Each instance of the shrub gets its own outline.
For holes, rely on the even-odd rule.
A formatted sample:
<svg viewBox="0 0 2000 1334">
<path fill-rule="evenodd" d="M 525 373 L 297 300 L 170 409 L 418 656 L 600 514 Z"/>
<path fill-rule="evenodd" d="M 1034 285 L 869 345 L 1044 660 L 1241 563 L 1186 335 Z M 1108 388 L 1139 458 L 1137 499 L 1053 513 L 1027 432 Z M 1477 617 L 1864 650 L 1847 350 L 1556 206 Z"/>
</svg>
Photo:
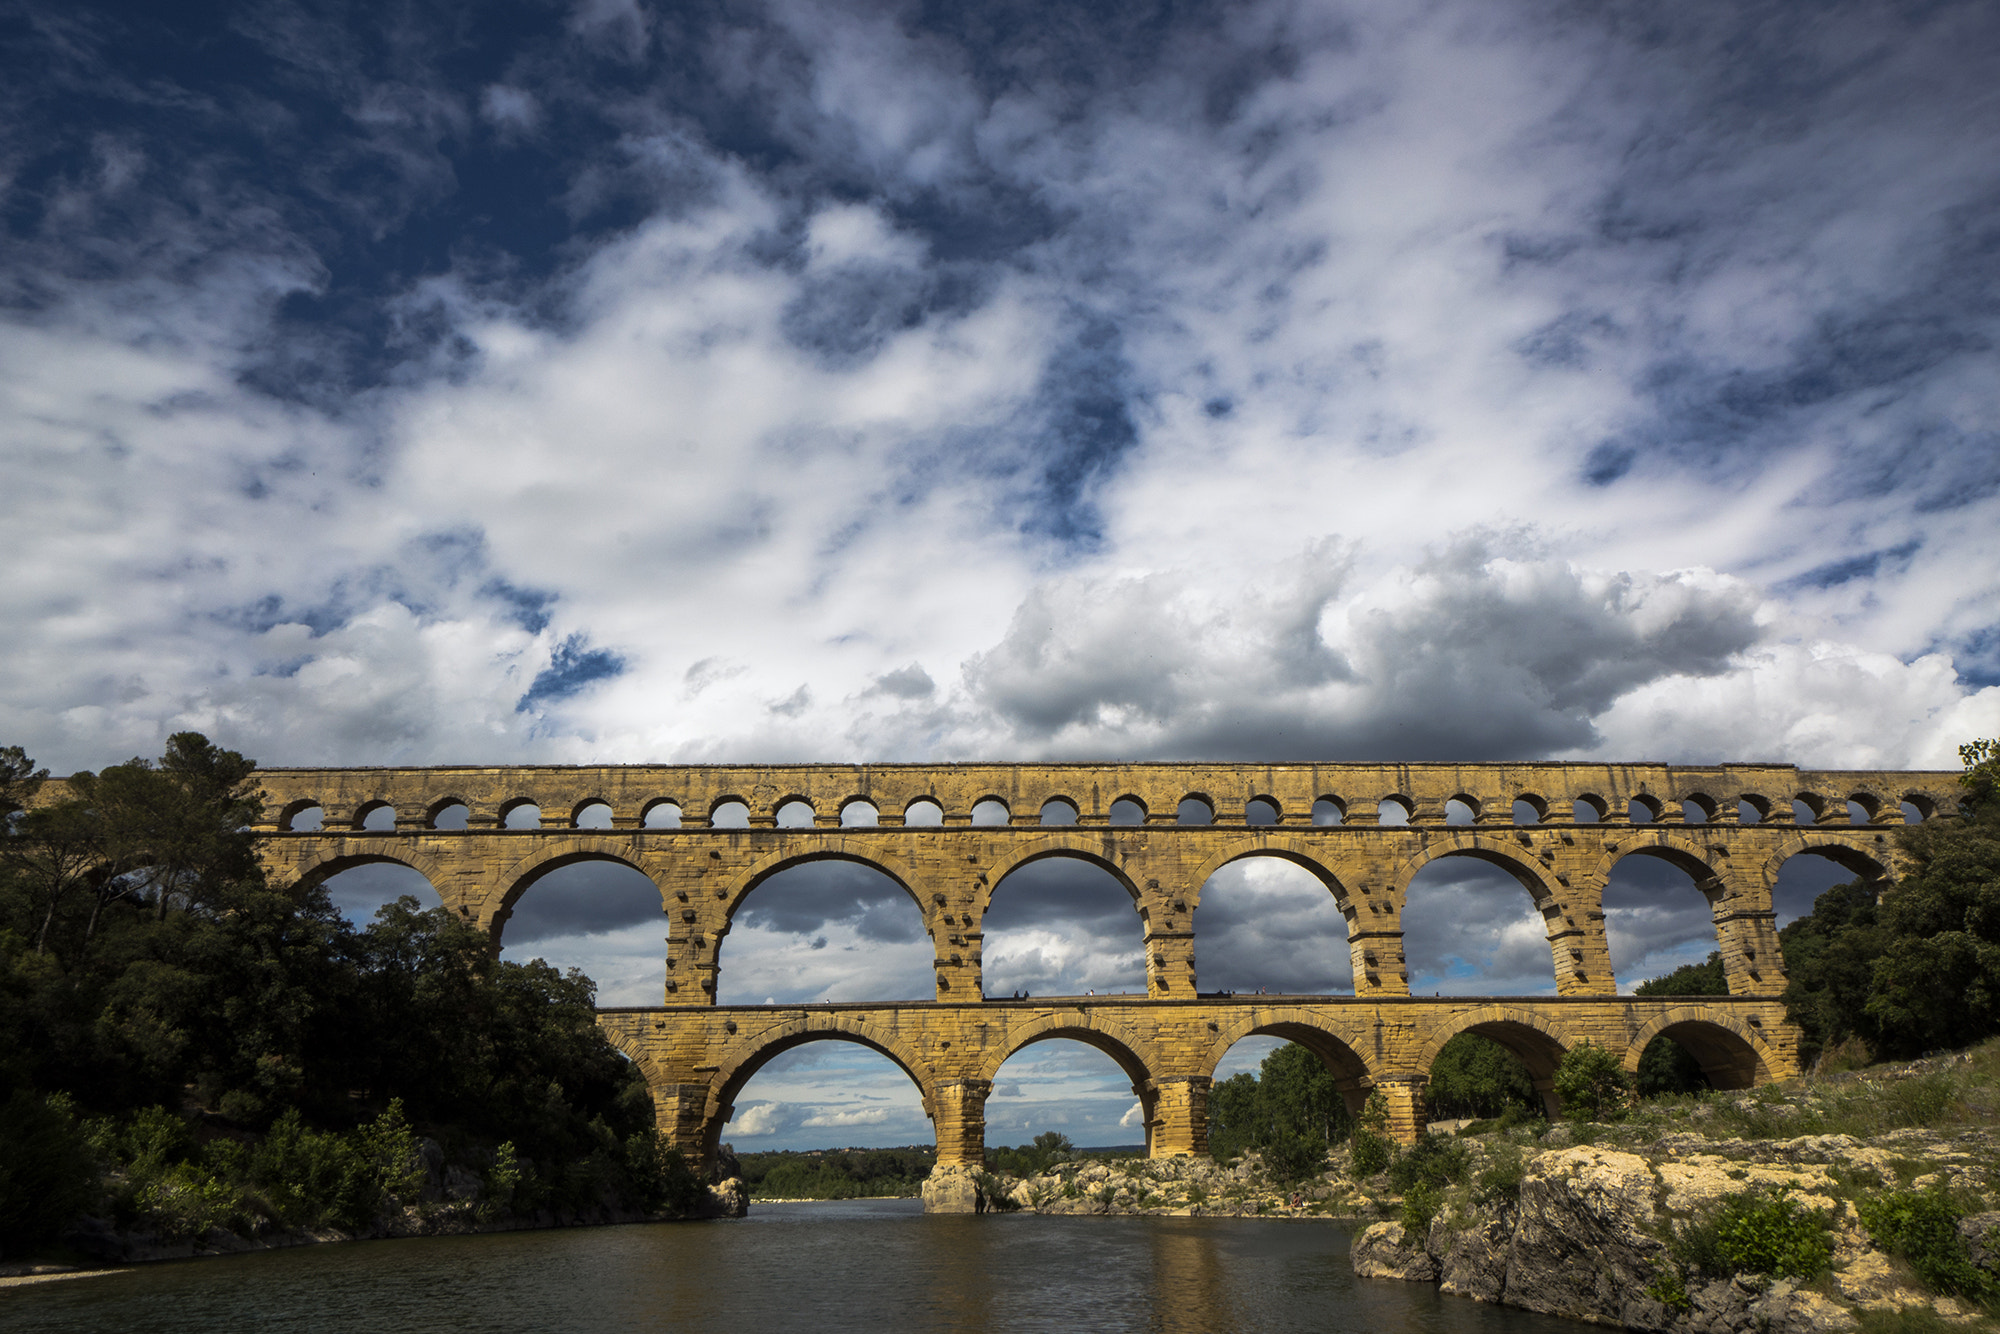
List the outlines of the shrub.
<svg viewBox="0 0 2000 1334">
<path fill-rule="evenodd" d="M 1279 1133 L 1263 1151 L 1263 1163 L 1270 1176 L 1280 1184 L 1292 1184 L 1306 1179 L 1318 1173 L 1325 1164 L 1327 1146 L 1316 1138 L 1290 1133 Z"/>
<path fill-rule="evenodd" d="M 1854 1207 L 1877 1244 L 1906 1260 L 1922 1281 L 1938 1292 L 1980 1300 L 1997 1294 L 1995 1282 L 1973 1265 L 1957 1227 L 1964 1213 L 1941 1191 L 1922 1192 L 1897 1191 L 1858 1199 Z"/>
<path fill-rule="evenodd" d="M 1357 1179 L 1374 1176 L 1390 1166 L 1394 1155 L 1393 1145 L 1386 1136 L 1363 1130 L 1356 1130 L 1353 1134 L 1351 1143 L 1352 1155 L 1352 1172 Z"/>
<path fill-rule="evenodd" d="M 1510 1204 L 1518 1201 L 1525 1174 L 1525 1162 L 1519 1154 L 1511 1153 L 1496 1158 L 1480 1172 L 1475 1181 L 1474 1202 L 1482 1206 Z"/>
<path fill-rule="evenodd" d="M 663 1139 L 656 1133 L 634 1133 L 623 1145 L 624 1166 L 638 1202 L 644 1210 L 684 1215 L 693 1212 L 703 1193 L 703 1186 L 679 1149 L 666 1146 Z M 511 1157 L 511 1144 L 503 1147 Z"/>
<path fill-rule="evenodd" d="M 1566 1052 L 1554 1076 L 1554 1091 L 1563 1104 L 1563 1114 L 1566 1119 L 1582 1122 L 1620 1119 L 1624 1113 L 1631 1091 L 1631 1080 L 1613 1053 L 1592 1041 L 1584 1040 Z"/>
<path fill-rule="evenodd" d="M 1357 1179 L 1373 1176 L 1389 1167 L 1394 1158 L 1394 1147 L 1387 1135 L 1388 1113 L 1386 1098 L 1377 1090 L 1370 1093 L 1359 1116 L 1355 1120 L 1351 1137 L 1352 1159 L 1352 1172 Z"/>
<path fill-rule="evenodd" d="M 1465 1145 L 1445 1136 L 1425 1134 L 1417 1143 L 1400 1155 L 1388 1169 L 1391 1185 L 1401 1192 L 1420 1184 L 1436 1188 L 1463 1181 L 1469 1166 L 1469 1154 Z"/>
<path fill-rule="evenodd" d="M 1741 1271 L 1809 1279 L 1825 1271 L 1831 1261 L 1833 1246 L 1828 1215 L 1823 1211 L 1807 1211 L 1783 1189 L 1768 1192 L 1760 1189 L 1726 1197 L 1713 1217 L 1677 1227 L 1669 1249 L 1674 1258 L 1691 1271 L 1719 1277 Z"/>
<path fill-rule="evenodd" d="M 364 1163 L 346 1136 L 306 1128 L 295 1108 L 279 1117 L 253 1155 L 248 1172 L 286 1226 L 320 1228 L 331 1226 L 357 1231 L 372 1218 L 375 1202 Z"/>
<path fill-rule="evenodd" d="M 1671 1311 L 1684 1313 L 1692 1309 L 1692 1299 L 1678 1270 L 1669 1266 L 1661 1269 L 1645 1290 L 1646 1294 Z"/>
<path fill-rule="evenodd" d="M 1407 1249 L 1414 1249 L 1422 1245 L 1443 1202 L 1443 1191 L 1439 1186 L 1420 1181 L 1405 1192 L 1402 1203 L 1401 1220 L 1404 1231 L 1403 1247 Z"/>
<path fill-rule="evenodd" d="M 1007 1192 L 1000 1179 L 983 1170 L 973 1173 L 973 1181 L 978 1192 L 985 1200 L 988 1208 L 1001 1212 L 1012 1212 L 1021 1207 Z"/>
</svg>

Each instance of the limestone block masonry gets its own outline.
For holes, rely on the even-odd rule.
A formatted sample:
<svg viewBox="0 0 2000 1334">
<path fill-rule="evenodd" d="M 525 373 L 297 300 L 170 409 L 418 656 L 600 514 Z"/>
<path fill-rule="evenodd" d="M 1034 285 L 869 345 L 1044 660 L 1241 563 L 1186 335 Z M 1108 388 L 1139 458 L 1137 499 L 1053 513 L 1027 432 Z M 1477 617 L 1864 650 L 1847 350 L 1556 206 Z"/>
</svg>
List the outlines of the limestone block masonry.
<svg viewBox="0 0 2000 1334">
<path fill-rule="evenodd" d="M 1438 1049 L 1456 1032 L 1482 1032 L 1519 1054 L 1545 1093 L 1563 1050 L 1587 1038 L 1622 1053 L 1629 1068 L 1652 1037 L 1666 1033 L 1691 1051 L 1720 1087 L 1739 1087 L 1796 1073 L 1797 1040 L 1777 999 L 1785 984 L 1770 891 L 1787 858 L 1814 853 L 1883 884 L 1898 877 L 1897 825 L 1956 814 L 1957 773 L 1804 771 L 1785 764 L 1201 764 L 657 766 L 262 770 L 264 855 L 274 875 L 311 879 L 370 862 L 402 862 L 426 875 L 447 906 L 501 938 L 514 904 L 543 874 L 582 860 L 632 865 L 657 884 L 667 925 L 664 1005 L 601 1011 L 604 1029 L 646 1072 L 666 1135 L 705 1154 L 717 1145 L 737 1091 L 769 1058 L 803 1042 L 835 1038 L 874 1047 L 910 1074 L 936 1127 L 940 1163 L 982 1161 L 984 1101 L 1000 1063 L 1028 1042 L 1071 1037 L 1104 1049 L 1132 1077 L 1154 1155 L 1203 1152 L 1208 1082 L 1227 1047 L 1252 1033 L 1289 1037 L 1319 1054 L 1355 1104 L 1380 1088 L 1402 1139 L 1422 1131 L 1424 1081 Z M 912 895 L 934 943 L 935 1000 L 892 1004 L 717 1007 L 720 947 L 745 896 L 781 869 L 832 858 L 880 869 Z M 1076 857 L 1106 869 L 1131 895 L 1145 947 L 1148 995 L 1011 1002 L 982 995 L 982 922 L 994 890 L 1013 869 L 1045 857 Z M 1356 988 L 1352 996 L 1222 998 L 1197 994 L 1195 917 L 1207 879 L 1227 863 L 1254 856 L 1282 857 L 1319 878 L 1344 916 Z M 1405 898 L 1417 872 L 1441 857 L 1471 857 L 1505 869 L 1530 894 L 1546 925 L 1556 997 L 1412 999 L 1402 945 Z M 1618 995 L 1604 932 L 1603 886 L 1625 856 L 1659 857 L 1687 871 L 1710 904 L 1730 994 L 1656 1001 Z"/>
</svg>

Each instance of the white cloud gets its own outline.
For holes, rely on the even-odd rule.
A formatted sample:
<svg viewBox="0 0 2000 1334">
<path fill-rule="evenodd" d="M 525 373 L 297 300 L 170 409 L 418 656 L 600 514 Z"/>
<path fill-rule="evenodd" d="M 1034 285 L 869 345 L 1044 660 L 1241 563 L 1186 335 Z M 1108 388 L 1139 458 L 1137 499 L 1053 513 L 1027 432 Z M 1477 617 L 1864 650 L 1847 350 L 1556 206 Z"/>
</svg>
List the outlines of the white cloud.
<svg viewBox="0 0 2000 1334">
<path fill-rule="evenodd" d="M 737 1112 L 728 1124 L 727 1134 L 744 1138 L 759 1138 L 769 1136 L 791 1128 L 798 1122 L 797 1112 L 780 1103 L 768 1102 L 754 1105 Z"/>
<path fill-rule="evenodd" d="M 881 1125 L 890 1120 L 894 1114 L 890 1109 L 878 1107 L 838 1111 L 816 1112 L 806 1117 L 800 1124 L 810 1128 L 868 1126 Z"/>
<path fill-rule="evenodd" d="M 354 34 L 263 13 L 244 32 L 286 64 L 277 107 L 321 80 L 329 138 L 291 144 L 248 179 L 208 126 L 151 128 L 209 93 L 103 64 L 71 72 L 97 95 L 79 127 L 22 120 L 8 151 L 68 143 L 76 163 L 0 252 L 0 512 L 14 556 L 1 591 L 0 736 L 59 770 L 115 762 L 192 727 L 270 763 L 1121 757 L 1765 759 L 1831 766 L 1953 765 L 1958 741 L 2000 732 L 2000 479 L 1985 217 L 2000 122 L 1990 91 L 1991 6 L 1941 5 L 1886 29 L 1867 6 L 1835 7 L 1809 33 L 1724 6 L 1680 6 L 1647 40 L 1509 5 L 1244 7 L 1151 37 L 1097 34 L 1085 66 L 1047 44 L 794 0 L 680 28 L 632 0 L 578 0 L 520 57 L 470 80 L 414 33 L 391 71 L 359 67 Z M 929 947 L 846 905 L 809 930 L 744 921 L 723 945 L 725 996 L 763 1001 L 931 994 Z M 1203 906 L 1202 985 L 1347 988 L 1345 942 L 1314 887 L 1254 865 L 1220 876 Z M 1049 900 L 987 938 L 989 991 L 1141 988 L 1137 919 Z M 1412 961 L 1435 988 L 1546 987 L 1548 956 L 1515 890 L 1437 886 L 1447 931 L 1413 926 Z M 507 946 L 586 962 L 610 999 L 647 998 L 653 916 L 548 928 Z M 1682 914 L 1635 909 L 1612 926 L 1622 980 L 1701 950 Z M 496 144 L 546 186 L 545 212 L 494 227 L 483 158 Z M 83 123 L 120 97 L 137 109 L 118 125 Z"/>
</svg>

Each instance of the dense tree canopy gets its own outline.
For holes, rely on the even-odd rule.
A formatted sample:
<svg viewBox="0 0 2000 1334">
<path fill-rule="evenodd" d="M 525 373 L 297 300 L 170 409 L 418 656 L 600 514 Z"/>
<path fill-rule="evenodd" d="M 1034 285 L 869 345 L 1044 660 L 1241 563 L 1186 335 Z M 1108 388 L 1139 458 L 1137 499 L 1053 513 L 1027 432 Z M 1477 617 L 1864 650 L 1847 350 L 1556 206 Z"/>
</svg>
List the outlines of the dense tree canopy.
<svg viewBox="0 0 2000 1334">
<path fill-rule="evenodd" d="M 318 1128 L 333 1133 L 373 1123 L 394 1102 L 421 1132 L 475 1150 L 504 1142 L 551 1181 L 564 1165 L 652 1133 L 652 1111 L 642 1079 L 594 1024 L 594 983 L 578 972 L 497 960 L 487 935 L 445 911 L 404 897 L 359 929 L 339 915 L 320 885 L 271 883 L 261 871 L 249 826 L 259 805 L 251 761 L 189 732 L 174 736 L 158 763 L 140 759 L 74 778 L 58 792 L 17 748 L 0 751 L 0 1016 L 0 1099 L 9 1103 L 0 1131 L 48 1137 L 48 1107 L 121 1126 L 158 1109 L 190 1126 L 190 1154 L 214 1136 L 260 1136 L 289 1116 L 295 1135 Z"/>
<path fill-rule="evenodd" d="M 1498 1118 L 1514 1107 L 1527 1114 L 1539 1114 L 1542 1105 L 1525 1065 L 1502 1045 L 1476 1033 L 1461 1033 L 1447 1042 L 1432 1065 L 1426 1092 L 1432 1117 L 1447 1119 L 1468 1117 Z"/>
<path fill-rule="evenodd" d="M 1985 739 L 1960 748 L 1966 764 L 1961 817 L 1927 822 L 1900 832 L 1909 868 L 1887 893 L 1857 882 L 1833 887 L 1820 896 L 1811 913 L 1780 932 L 1790 979 L 1786 997 L 1790 1013 L 1806 1032 L 1809 1053 L 1857 1038 L 1879 1057 L 1911 1057 L 1933 1050 L 1963 1046 L 2000 1032 L 2000 745 Z"/>
</svg>

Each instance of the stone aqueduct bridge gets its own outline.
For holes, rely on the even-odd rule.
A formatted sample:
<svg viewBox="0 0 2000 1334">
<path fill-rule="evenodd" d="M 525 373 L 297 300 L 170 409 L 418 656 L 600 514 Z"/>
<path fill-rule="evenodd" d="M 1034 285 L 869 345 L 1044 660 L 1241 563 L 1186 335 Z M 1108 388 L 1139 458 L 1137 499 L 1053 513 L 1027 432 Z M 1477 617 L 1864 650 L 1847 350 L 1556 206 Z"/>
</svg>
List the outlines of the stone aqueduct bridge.
<svg viewBox="0 0 2000 1334">
<path fill-rule="evenodd" d="M 582 860 L 622 861 L 655 880 L 668 921 L 665 1005 L 601 1011 L 599 1022 L 648 1077 L 664 1133 L 686 1148 L 712 1153 L 743 1084 L 774 1055 L 811 1040 L 848 1039 L 887 1055 L 919 1086 L 943 1163 L 982 1161 L 985 1099 L 1004 1060 L 1035 1040 L 1072 1037 L 1106 1052 L 1132 1077 L 1154 1156 L 1205 1151 L 1207 1090 L 1219 1059 L 1239 1038 L 1262 1033 L 1301 1042 L 1327 1062 L 1353 1106 L 1380 1088 L 1399 1138 L 1412 1139 L 1423 1126 L 1423 1086 L 1436 1053 L 1457 1032 L 1481 1032 L 1520 1056 L 1546 1096 L 1561 1052 L 1587 1038 L 1620 1053 L 1629 1069 L 1652 1038 L 1665 1033 L 1692 1053 L 1719 1087 L 1740 1087 L 1797 1073 L 1797 1039 L 1777 999 L 1785 984 L 1770 892 L 1782 862 L 1802 852 L 1827 856 L 1866 879 L 1894 880 L 1906 806 L 1923 818 L 1956 813 L 1956 773 L 1802 771 L 1787 765 L 1688 766 L 1540 764 L 674 766 L 263 770 L 265 854 L 273 872 L 317 879 L 368 862 L 399 861 L 425 874 L 448 906 L 499 936 L 516 900 L 543 874 Z M 825 858 L 858 862 L 888 873 L 918 904 L 934 944 L 936 999 L 919 1003 L 716 1006 L 720 948 L 743 898 L 778 870 Z M 1146 996 L 995 1000 L 981 994 L 982 921 L 994 889 L 1013 868 L 1056 855 L 1100 865 L 1131 894 L 1144 935 Z M 1318 877 L 1345 917 L 1355 983 L 1351 998 L 1197 995 L 1195 912 L 1210 874 L 1251 855 L 1285 858 Z M 1420 869 L 1442 857 L 1471 857 L 1506 869 L 1530 894 L 1546 925 L 1558 995 L 1520 998 L 1411 998 L 1401 940 L 1406 891 Z M 1615 863 L 1634 854 L 1663 859 L 1687 871 L 1710 902 L 1730 995 L 1653 1000 L 1618 995 L 1607 948 L 1601 892 Z M 736 802 L 747 808 L 747 827 L 717 828 L 715 815 Z M 974 806 L 1004 805 L 1004 824 L 974 824 Z M 1179 823 L 1187 798 L 1206 806 L 1208 823 Z M 1401 805 L 1407 824 L 1381 824 L 1383 802 Z M 856 826 L 858 802 L 878 812 L 876 825 Z M 463 806 L 463 829 L 437 827 Z M 1794 801 L 1816 818 L 1799 824 Z"/>
</svg>

